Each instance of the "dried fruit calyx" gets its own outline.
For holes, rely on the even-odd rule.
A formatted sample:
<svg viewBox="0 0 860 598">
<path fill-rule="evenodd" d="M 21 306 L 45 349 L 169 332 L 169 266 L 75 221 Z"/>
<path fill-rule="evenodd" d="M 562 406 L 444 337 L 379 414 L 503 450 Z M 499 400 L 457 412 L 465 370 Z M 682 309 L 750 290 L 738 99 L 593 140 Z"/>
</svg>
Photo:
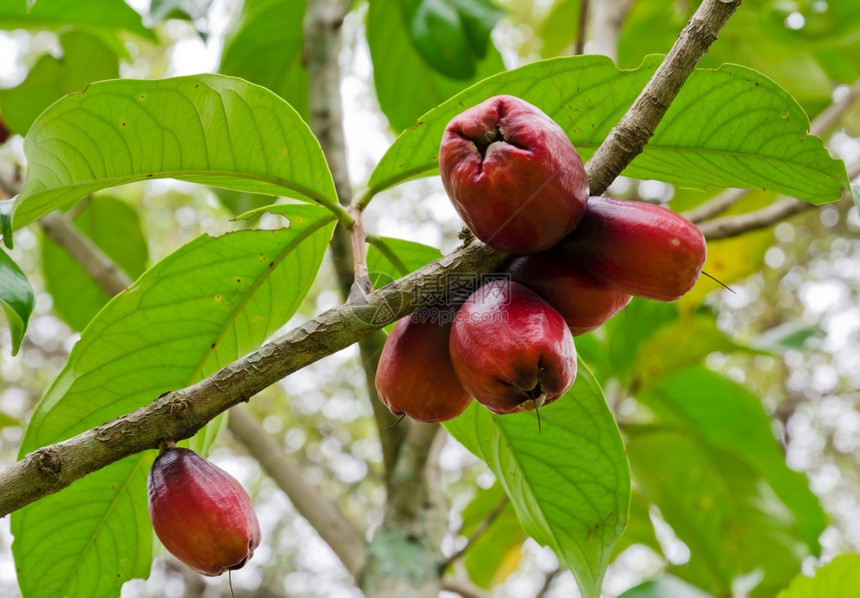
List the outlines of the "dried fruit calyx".
<svg viewBox="0 0 860 598">
<path fill-rule="evenodd" d="M 577 367 L 575 347 L 571 333 L 561 315 L 546 302 L 524 286 L 509 280 L 498 280 L 487 283 L 474 292 L 460 309 L 452 327 L 450 338 L 451 361 L 461 382 L 476 400 L 493 412 L 499 414 L 535 408 L 556 400 L 569 389 L 575 379 Z"/>
<path fill-rule="evenodd" d="M 212 576 L 219 575 L 228 570 L 239 569 L 251 558 L 261 539 L 261 530 L 249 496 L 239 482 L 229 474 L 189 449 L 175 447 L 164 450 L 155 460 L 148 477 L 148 499 L 150 516 L 155 532 L 167 550 L 188 566 L 202 574 Z"/>
<path fill-rule="evenodd" d="M 397 322 L 387 339 L 379 360 L 375 381 L 380 400 L 396 415 L 404 414 L 416 420 L 426 422 L 440 422 L 455 418 L 471 403 L 471 397 L 460 382 L 454 371 L 449 354 L 449 335 L 456 309 L 440 307 L 420 311 Z"/>
<path fill-rule="evenodd" d="M 587 177 L 581 158 L 562 128 L 538 108 L 519 98 L 501 94 L 461 113 L 450 121 L 443 135 L 439 156 L 439 165 L 443 184 L 455 208 L 475 235 L 489 246 L 513 253 L 534 253 L 549 249 L 575 228 L 584 214 L 588 195 Z"/>
</svg>

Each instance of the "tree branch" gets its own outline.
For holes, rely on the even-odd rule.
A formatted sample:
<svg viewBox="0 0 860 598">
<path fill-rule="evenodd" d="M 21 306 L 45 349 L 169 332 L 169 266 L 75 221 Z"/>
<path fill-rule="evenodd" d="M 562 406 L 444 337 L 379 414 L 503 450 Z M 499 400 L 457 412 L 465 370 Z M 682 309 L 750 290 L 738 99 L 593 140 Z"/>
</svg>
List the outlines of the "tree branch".
<svg viewBox="0 0 860 598">
<path fill-rule="evenodd" d="M 105 293 L 112 296 L 122 292 L 133 283 L 125 272 L 120 268 L 86 236 L 78 230 L 70 220 L 62 212 L 52 212 L 42 217 L 39 222 L 47 236 L 60 246 L 65 252 L 83 268 Z"/>
<path fill-rule="evenodd" d="M 509 501 L 508 495 L 504 495 L 498 502 L 491 512 L 485 517 L 468 538 L 464 546 L 445 560 L 443 567 L 446 568 L 464 555 L 487 530 L 504 508 Z"/>
<path fill-rule="evenodd" d="M 357 578 L 361 571 L 366 557 L 366 548 L 363 535 L 328 496 L 312 487 L 305 479 L 301 469 L 283 456 L 283 449 L 242 406 L 231 408 L 229 414 L 228 427 L 231 432 L 249 451 L 268 474 L 286 494 L 296 509 L 311 525 L 336 554 L 353 577 Z"/>
<path fill-rule="evenodd" d="M 339 226 L 335 231 L 330 247 L 340 292 L 345 301 L 351 296 L 358 301 L 372 290 L 367 270 L 365 236 L 361 205 L 354 203 L 348 170 L 343 120 L 342 97 L 340 92 L 341 74 L 338 60 L 341 43 L 341 24 L 350 4 L 342 0 L 321 0 L 309 3 L 304 25 L 305 48 L 304 61 L 309 73 L 311 114 L 310 125 L 321 146 L 331 169 L 340 204 L 346 205 L 354 224 L 348 232 Z M 366 378 L 368 396 L 372 406 L 382 449 L 386 473 L 393 467 L 398 447 L 404 436 L 404 428 L 394 426 L 396 419 L 378 400 L 374 379 L 379 355 L 386 339 L 384 333 L 376 332 L 359 341 L 359 351 Z"/>
<path fill-rule="evenodd" d="M 163 440 L 188 438 L 221 412 L 242 402 L 290 374 L 324 357 L 347 347 L 374 331 L 410 313 L 419 306 L 438 300 L 438 290 L 446 288 L 448 276 L 453 273 L 490 271 L 508 256 L 474 240 L 468 247 L 461 248 L 413 273 L 370 294 L 364 303 L 351 303 L 328 310 L 307 323 L 284 334 L 190 387 L 164 394 L 149 405 L 62 442 L 38 449 L 0 473 L 0 517 L 66 487 L 76 480 L 125 457 L 156 447 Z"/>
<path fill-rule="evenodd" d="M 459 594 L 464 598 L 493 598 L 491 593 L 477 586 L 468 580 L 455 577 L 446 576 L 442 582 L 442 589 L 451 592 Z"/>
<path fill-rule="evenodd" d="M 740 0 L 704 0 L 659 67 L 635 101 L 633 105 L 600 146 L 586 166 L 591 195 L 600 195 L 634 158 L 640 153 L 684 83 L 708 48 L 717 38 L 719 32 L 740 4 Z"/>
<path fill-rule="evenodd" d="M 711 220 L 702 223 L 698 226 L 707 240 L 714 240 L 735 237 L 747 232 L 769 227 L 791 216 L 821 206 L 792 198 L 785 198 L 758 210 L 733 216 L 728 216 Z M 860 159 L 847 167 L 848 177 L 851 181 L 860 175 Z"/>
</svg>

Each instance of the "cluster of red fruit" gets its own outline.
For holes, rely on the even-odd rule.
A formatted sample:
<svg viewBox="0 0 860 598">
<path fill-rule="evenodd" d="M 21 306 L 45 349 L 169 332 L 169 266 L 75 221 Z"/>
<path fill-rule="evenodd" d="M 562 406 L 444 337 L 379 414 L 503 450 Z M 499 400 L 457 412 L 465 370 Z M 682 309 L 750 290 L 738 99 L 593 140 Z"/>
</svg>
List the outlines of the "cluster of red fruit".
<svg viewBox="0 0 860 598">
<path fill-rule="evenodd" d="M 651 204 L 589 196 L 587 177 L 581 158 L 560 126 L 536 107 L 513 96 L 496 96 L 460 114 L 449 122 L 442 138 L 439 159 L 442 180 L 451 201 L 474 235 L 491 246 L 516 255 L 502 267 L 499 278 L 477 288 L 462 305 L 436 306 L 446 317 L 427 318 L 427 309 L 397 321 L 380 356 L 376 385 L 381 400 L 393 413 L 426 422 L 446 421 L 460 414 L 473 398 L 496 414 L 537 408 L 562 396 L 574 382 L 577 366 L 573 337 L 595 329 L 622 310 L 634 295 L 662 301 L 675 301 L 691 289 L 701 273 L 706 254 L 706 241 L 697 227 L 669 209 Z"/>
<path fill-rule="evenodd" d="M 214 576 L 243 567 L 260 543 L 261 530 L 250 498 L 239 482 L 229 474 L 191 450 L 172 446 L 163 450 L 155 460 L 148 477 L 148 501 L 150 517 L 156 534 L 166 549 L 182 562 L 201 574 Z"/>
</svg>

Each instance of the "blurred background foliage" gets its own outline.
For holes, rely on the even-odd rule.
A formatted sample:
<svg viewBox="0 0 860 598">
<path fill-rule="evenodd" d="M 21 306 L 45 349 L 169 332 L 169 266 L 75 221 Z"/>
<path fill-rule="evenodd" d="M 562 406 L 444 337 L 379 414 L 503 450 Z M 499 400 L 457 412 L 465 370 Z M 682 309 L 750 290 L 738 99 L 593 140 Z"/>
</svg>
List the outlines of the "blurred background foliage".
<svg viewBox="0 0 860 598">
<path fill-rule="evenodd" d="M 605 596 L 775 596 L 798 575 L 845 553 L 860 552 L 860 255 L 858 211 L 850 200 L 807 211 L 758 231 L 710 243 L 707 270 L 732 289 L 701 285 L 676 305 L 638 301 L 601 329 L 577 340 L 577 349 L 601 382 L 628 448 L 634 486 L 630 518 L 603 585 Z M 593 0 L 581 29 L 582 0 L 355 0 L 343 23 L 342 84 L 350 178 L 359 190 L 391 141 L 429 109 L 480 79 L 509 68 L 576 51 L 606 53 L 622 68 L 636 68 L 648 54 L 666 52 L 699 3 L 692 0 Z M 198 72 L 236 75 L 274 90 L 307 117 L 309 80 L 302 62 L 304 1 L 163 0 L 70 2 L 38 0 L 28 14 L 25 1 L 3 0 L 0 11 L 0 188 L 13 196 L 25 173 L 22 138 L 38 114 L 59 97 L 96 80 L 119 77 L 156 78 Z M 380 524 L 385 496 L 382 461 L 358 353 L 353 347 L 314 364 L 255 397 L 248 407 L 312 483 L 331 495 L 368 536 Z M 860 5 L 854 0 L 746 0 L 700 65 L 709 69 L 729 62 L 755 68 L 791 93 L 812 120 L 845 97 L 854 98 L 860 74 Z M 9 334 L 0 335 L 0 464 L 13 463 L 30 413 L 61 367 L 82 329 L 108 299 L 37 226 L 19 231 L 11 254 L 37 290 L 35 310 L 20 353 L 12 358 Z M 444 490 L 452 508 L 443 551 L 452 556 L 479 530 L 463 561 L 457 563 L 488 596 L 577 596 L 575 583 L 552 554 L 527 538 L 488 468 L 451 439 L 440 456 Z M 271 200 L 169 180 L 123 186 L 88 198 L 69 211 L 76 225 L 132 277 L 200 234 L 217 234 L 236 227 L 231 217 Z M 210 458 L 238 474 L 254 496 L 266 535 L 257 556 L 233 581 L 237 596 L 359 596 L 341 564 L 239 442 L 223 431 Z M 382 193 L 365 214 L 368 231 L 452 250 L 461 225 L 435 177 L 413 181 Z M 122 596 L 228 596 L 224 580 L 202 580 L 167 558 L 156 560 L 150 580 L 127 583 Z M 664 203 L 683 213 L 712 200 L 716 193 L 680 189 L 661 182 L 621 178 L 608 190 L 613 196 Z M 853 166 L 860 160 L 860 103 L 853 99 L 821 133 L 830 152 Z M 328 261 L 289 328 L 340 302 Z M 18 595 L 6 519 L 0 521 L 0 595 Z M 723 214 L 746 213 L 780 200 L 774 193 L 753 192 Z M 860 572 L 837 561 L 842 588 L 860 588 Z M 798 580 L 781 596 L 808 596 Z"/>
</svg>

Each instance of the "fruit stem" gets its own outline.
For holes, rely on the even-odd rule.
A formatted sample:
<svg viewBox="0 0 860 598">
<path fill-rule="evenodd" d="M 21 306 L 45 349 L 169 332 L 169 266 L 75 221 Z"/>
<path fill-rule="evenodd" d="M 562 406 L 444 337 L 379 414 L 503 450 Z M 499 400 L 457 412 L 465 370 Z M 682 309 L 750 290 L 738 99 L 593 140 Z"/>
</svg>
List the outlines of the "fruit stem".
<svg viewBox="0 0 860 598">
<path fill-rule="evenodd" d="M 733 293 L 735 293 L 735 291 L 727 285 L 718 279 L 704 271 L 702 271 L 701 274 L 709 278 L 717 283 L 722 286 L 729 291 Z"/>
<path fill-rule="evenodd" d="M 177 445 L 175 441 L 171 439 L 169 439 L 161 442 L 158 447 L 159 451 L 159 455 L 160 455 L 169 450 L 175 449 Z"/>
</svg>

